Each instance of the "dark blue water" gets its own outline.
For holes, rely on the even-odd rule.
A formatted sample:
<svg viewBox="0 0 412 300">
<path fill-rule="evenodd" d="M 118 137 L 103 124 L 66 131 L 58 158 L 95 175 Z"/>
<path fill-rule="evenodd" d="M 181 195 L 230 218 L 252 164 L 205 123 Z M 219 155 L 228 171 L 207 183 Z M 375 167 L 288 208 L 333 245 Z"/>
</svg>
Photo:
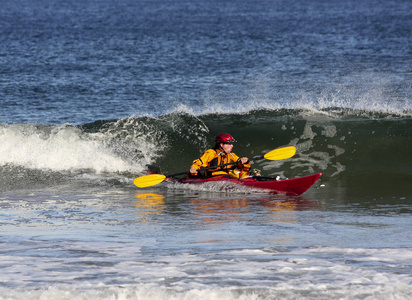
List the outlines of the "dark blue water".
<svg viewBox="0 0 412 300">
<path fill-rule="evenodd" d="M 251 101 L 257 101 L 257 106 L 264 104 L 285 107 L 298 102 L 315 108 L 333 106 L 356 107 L 358 101 L 366 101 L 360 108 L 396 111 L 407 111 L 411 109 L 411 22 L 409 1 L 264 1 L 257 2 L 241 1 L 210 2 L 192 1 L 5 1 L 0 10 L 0 98 L 3 103 L 0 118 L 3 123 L 27 122 L 32 123 L 83 123 L 103 119 L 112 119 L 144 114 L 158 115 L 170 111 L 183 104 L 200 112 L 216 105 L 222 105 L 234 111 Z"/>
<path fill-rule="evenodd" d="M 412 2 L 407 0 L 377 1 L 252 1 L 12 0 L 2 0 L 0 4 L 0 223 L 0 299 L 386 299 L 410 299 L 412 295 L 411 252 L 412 200 Z M 296 156 L 282 161 L 263 160 L 254 164 L 265 175 L 291 178 L 322 172 L 322 179 L 299 198 L 240 189 L 233 190 L 224 185 L 185 186 L 166 182 L 140 191 L 132 183 L 134 178 L 145 174 L 147 164 L 159 165 L 166 174 L 186 171 L 194 158 L 213 144 L 213 135 L 229 131 L 238 140 L 234 152 L 251 157 L 291 144 L 297 148 Z"/>
</svg>

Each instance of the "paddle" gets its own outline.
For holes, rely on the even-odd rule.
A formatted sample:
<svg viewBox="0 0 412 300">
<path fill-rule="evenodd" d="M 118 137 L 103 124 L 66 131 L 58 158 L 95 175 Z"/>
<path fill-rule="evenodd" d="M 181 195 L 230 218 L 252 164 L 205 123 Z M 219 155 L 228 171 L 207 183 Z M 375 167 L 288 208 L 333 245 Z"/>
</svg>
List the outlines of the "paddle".
<svg viewBox="0 0 412 300">
<path fill-rule="evenodd" d="M 174 174 L 169 175 L 155 174 L 151 174 L 139 177 L 134 179 L 134 183 L 137 187 L 142 188 L 149 187 L 160 183 L 164 181 L 168 177 L 175 177 L 175 176 L 187 174 L 187 170 L 186 172 L 182 172 Z M 296 152 L 296 148 L 292 146 L 276 149 L 269 152 L 264 155 L 252 157 L 250 160 L 251 161 L 263 159 L 272 160 L 280 160 L 289 158 L 293 156 Z M 202 168 L 203 170 L 212 169 L 228 165 L 234 165 L 233 161 L 232 163 L 228 163 L 216 166 L 210 167 Z"/>
</svg>

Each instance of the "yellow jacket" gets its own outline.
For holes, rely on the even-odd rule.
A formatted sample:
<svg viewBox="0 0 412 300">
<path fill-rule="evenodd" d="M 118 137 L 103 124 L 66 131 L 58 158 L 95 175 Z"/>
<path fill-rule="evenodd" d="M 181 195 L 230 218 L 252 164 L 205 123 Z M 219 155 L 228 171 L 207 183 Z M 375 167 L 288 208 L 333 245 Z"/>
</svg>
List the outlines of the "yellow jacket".
<svg viewBox="0 0 412 300">
<path fill-rule="evenodd" d="M 250 168 L 250 163 L 243 164 L 238 162 L 240 158 L 234 152 L 227 154 L 219 149 L 209 149 L 203 153 L 199 158 L 193 161 L 191 168 L 194 168 L 198 170 L 202 167 L 211 167 L 233 162 L 233 164 L 215 168 L 207 170 L 206 176 L 210 176 L 223 175 L 228 174 L 229 171 L 237 168 L 241 170 L 248 171 Z"/>
</svg>

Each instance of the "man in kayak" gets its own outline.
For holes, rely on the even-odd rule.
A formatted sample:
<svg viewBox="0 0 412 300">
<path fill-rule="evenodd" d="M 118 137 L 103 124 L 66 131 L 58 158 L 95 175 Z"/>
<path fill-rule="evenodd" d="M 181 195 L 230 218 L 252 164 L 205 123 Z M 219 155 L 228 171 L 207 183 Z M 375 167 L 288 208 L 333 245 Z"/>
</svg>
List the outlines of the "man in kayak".
<svg viewBox="0 0 412 300">
<path fill-rule="evenodd" d="M 206 150 L 198 159 L 194 160 L 192 165 L 190 169 L 190 174 L 193 176 L 198 176 L 198 172 L 201 167 L 212 167 L 216 166 L 216 168 L 208 169 L 205 176 L 227 175 L 231 170 L 238 169 L 241 173 L 245 172 L 247 175 L 250 168 L 249 158 L 245 157 L 240 158 L 236 154 L 232 152 L 233 147 L 233 143 L 236 141 L 231 134 L 225 133 L 221 133 L 215 137 L 216 144 L 214 148 Z M 229 165 L 219 166 L 223 164 L 227 164 Z"/>
</svg>

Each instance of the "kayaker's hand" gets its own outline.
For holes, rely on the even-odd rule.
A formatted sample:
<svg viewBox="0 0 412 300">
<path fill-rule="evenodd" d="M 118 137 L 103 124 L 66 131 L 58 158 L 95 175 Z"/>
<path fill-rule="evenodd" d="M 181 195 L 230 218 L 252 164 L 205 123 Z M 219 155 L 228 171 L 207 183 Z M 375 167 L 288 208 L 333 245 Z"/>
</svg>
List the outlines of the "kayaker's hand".
<svg viewBox="0 0 412 300">
<path fill-rule="evenodd" d="M 190 168 L 190 171 L 188 171 L 192 174 L 197 174 L 197 169 L 195 168 Z"/>
<path fill-rule="evenodd" d="M 241 159 L 240 157 L 240 162 L 243 164 L 245 164 L 249 162 L 249 159 L 246 157 L 242 157 Z"/>
</svg>

